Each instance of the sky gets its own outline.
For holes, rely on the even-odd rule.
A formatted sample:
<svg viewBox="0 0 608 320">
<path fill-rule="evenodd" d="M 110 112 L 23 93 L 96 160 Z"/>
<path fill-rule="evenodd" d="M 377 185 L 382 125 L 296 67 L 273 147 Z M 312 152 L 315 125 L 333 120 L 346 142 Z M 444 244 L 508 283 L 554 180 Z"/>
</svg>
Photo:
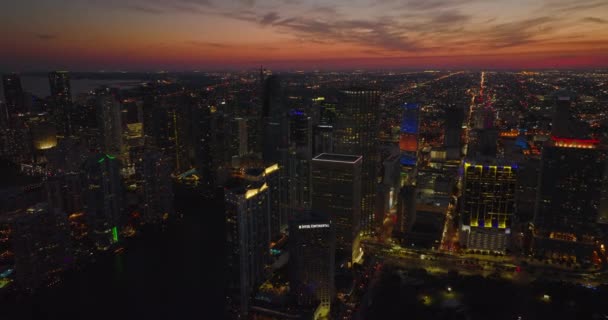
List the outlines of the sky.
<svg viewBox="0 0 608 320">
<path fill-rule="evenodd" d="M 20 0 L 4 6 L 0 12 L 0 72 L 42 71 L 60 69 L 76 71 L 173 71 L 239 69 L 255 68 L 261 65 L 273 69 L 303 70 L 378 69 L 520 69 L 608 67 L 608 0 Z"/>
</svg>

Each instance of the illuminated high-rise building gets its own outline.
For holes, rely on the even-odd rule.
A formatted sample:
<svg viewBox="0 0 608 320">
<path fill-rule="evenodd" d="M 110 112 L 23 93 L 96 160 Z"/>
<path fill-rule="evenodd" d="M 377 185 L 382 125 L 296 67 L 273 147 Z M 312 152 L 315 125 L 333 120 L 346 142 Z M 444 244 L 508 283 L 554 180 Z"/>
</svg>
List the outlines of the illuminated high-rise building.
<svg viewBox="0 0 608 320">
<path fill-rule="evenodd" d="M 318 314 L 328 315 L 334 295 L 335 235 L 334 226 L 328 216 L 306 211 L 299 214 L 290 223 L 290 234 L 289 247 L 290 259 L 289 263 L 290 279 L 290 287 L 299 306 L 319 309 Z"/>
<path fill-rule="evenodd" d="M 27 112 L 24 105 L 24 93 L 22 88 L 20 76 L 16 74 L 7 74 L 2 76 L 4 94 L 6 107 L 8 115 L 11 116 Z"/>
<path fill-rule="evenodd" d="M 49 77 L 50 91 L 53 105 L 51 110 L 57 129 L 59 135 L 68 136 L 73 134 L 73 122 L 72 124 L 73 108 L 71 91 L 70 78 L 69 73 L 64 71 L 49 72 Z"/>
<path fill-rule="evenodd" d="M 515 200 L 518 165 L 508 165 L 491 162 L 474 162 L 469 160 L 464 163 L 464 186 L 461 211 L 461 241 L 467 248 L 502 252 L 506 250 L 511 227 L 515 212 Z"/>
<path fill-rule="evenodd" d="M 328 214 L 335 226 L 336 232 L 336 251 L 348 262 L 355 261 L 359 254 L 358 236 L 360 231 L 361 205 L 362 156 L 323 153 L 312 159 L 312 205 L 313 211 L 323 214 Z"/>
<path fill-rule="evenodd" d="M 100 251 L 109 249 L 111 245 L 119 240 L 119 229 L 123 211 L 124 204 L 123 199 L 123 186 L 120 174 L 120 161 L 115 157 L 109 154 L 97 154 L 88 158 L 83 167 L 85 186 L 84 208 L 88 229 L 89 237 Z"/>
<path fill-rule="evenodd" d="M 339 154 L 362 155 L 361 184 L 361 226 L 363 231 L 371 231 L 375 229 L 377 219 L 374 214 L 377 179 L 380 158 L 377 147 L 378 133 L 378 123 L 379 91 L 364 89 L 350 89 L 340 91 L 336 113 L 336 122 L 334 128 L 334 152 Z"/>
<path fill-rule="evenodd" d="M 590 257 L 595 242 L 598 238 L 597 222 L 602 220 L 600 213 L 602 193 L 606 177 L 606 151 L 594 140 L 572 139 L 553 137 L 543 149 L 542 153 L 538 194 L 536 203 L 534 223 L 535 229 L 534 249 L 536 254 L 550 257 L 554 255 L 561 257 Z"/>
<path fill-rule="evenodd" d="M 402 166 L 401 185 L 409 185 L 413 183 L 417 161 L 420 117 L 420 105 L 413 103 L 407 103 L 403 105 L 403 113 L 401 125 L 401 130 L 399 144 L 399 148 L 401 152 L 401 157 L 400 162 Z"/>
<path fill-rule="evenodd" d="M 225 184 L 225 201 L 227 236 L 226 245 L 228 277 L 229 303 L 233 308 L 234 313 L 246 316 L 249 310 L 250 298 L 253 291 L 264 279 L 264 269 L 269 260 L 270 255 L 269 244 L 269 213 L 270 209 L 269 196 L 269 186 L 263 181 L 250 181 L 240 178 L 235 178 Z"/>
</svg>

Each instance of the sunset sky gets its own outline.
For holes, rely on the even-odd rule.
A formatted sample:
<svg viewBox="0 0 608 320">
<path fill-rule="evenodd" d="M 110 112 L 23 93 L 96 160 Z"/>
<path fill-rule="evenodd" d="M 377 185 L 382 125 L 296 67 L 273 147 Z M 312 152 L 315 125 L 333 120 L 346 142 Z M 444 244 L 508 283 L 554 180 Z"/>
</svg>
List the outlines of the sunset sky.
<svg viewBox="0 0 608 320">
<path fill-rule="evenodd" d="M 261 65 L 278 69 L 342 69 L 351 68 L 374 69 L 423 68 L 514 68 L 518 69 L 586 67 L 608 67 L 608 0 L 292 0 L 20 0 L 4 6 L 0 12 L 0 71 L 28 71 L 58 69 L 81 71 L 110 70 L 206 70 L 251 68 Z"/>
</svg>

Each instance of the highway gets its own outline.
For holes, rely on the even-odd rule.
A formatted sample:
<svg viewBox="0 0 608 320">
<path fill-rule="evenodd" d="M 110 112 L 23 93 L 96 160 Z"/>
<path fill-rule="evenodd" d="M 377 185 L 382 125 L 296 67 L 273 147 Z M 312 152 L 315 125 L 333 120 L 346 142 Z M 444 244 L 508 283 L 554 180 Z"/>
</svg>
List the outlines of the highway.
<svg viewBox="0 0 608 320">
<path fill-rule="evenodd" d="M 404 248 L 391 242 L 382 243 L 372 239 L 363 239 L 361 244 L 366 257 L 374 257 L 387 264 L 409 269 L 418 268 L 425 269 L 428 273 L 446 274 L 450 271 L 456 271 L 462 275 L 479 275 L 484 277 L 495 276 L 515 281 L 519 283 L 528 283 L 535 280 L 542 279 L 556 281 L 562 281 L 589 286 L 596 287 L 608 281 L 608 272 L 595 270 L 577 271 L 556 266 L 539 264 L 530 265 L 529 261 L 523 258 L 508 256 L 461 254 L 432 250 L 409 248 Z"/>
</svg>

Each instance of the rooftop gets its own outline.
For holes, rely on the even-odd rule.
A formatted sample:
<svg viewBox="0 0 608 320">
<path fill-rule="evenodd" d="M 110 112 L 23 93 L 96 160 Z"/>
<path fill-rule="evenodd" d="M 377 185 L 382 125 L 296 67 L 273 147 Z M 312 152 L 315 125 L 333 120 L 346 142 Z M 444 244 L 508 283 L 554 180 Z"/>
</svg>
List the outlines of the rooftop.
<svg viewBox="0 0 608 320">
<path fill-rule="evenodd" d="M 322 153 L 313 158 L 314 161 L 323 161 L 334 162 L 351 163 L 355 163 L 362 160 L 362 156 L 354 155 L 335 154 L 327 153 Z"/>
</svg>

